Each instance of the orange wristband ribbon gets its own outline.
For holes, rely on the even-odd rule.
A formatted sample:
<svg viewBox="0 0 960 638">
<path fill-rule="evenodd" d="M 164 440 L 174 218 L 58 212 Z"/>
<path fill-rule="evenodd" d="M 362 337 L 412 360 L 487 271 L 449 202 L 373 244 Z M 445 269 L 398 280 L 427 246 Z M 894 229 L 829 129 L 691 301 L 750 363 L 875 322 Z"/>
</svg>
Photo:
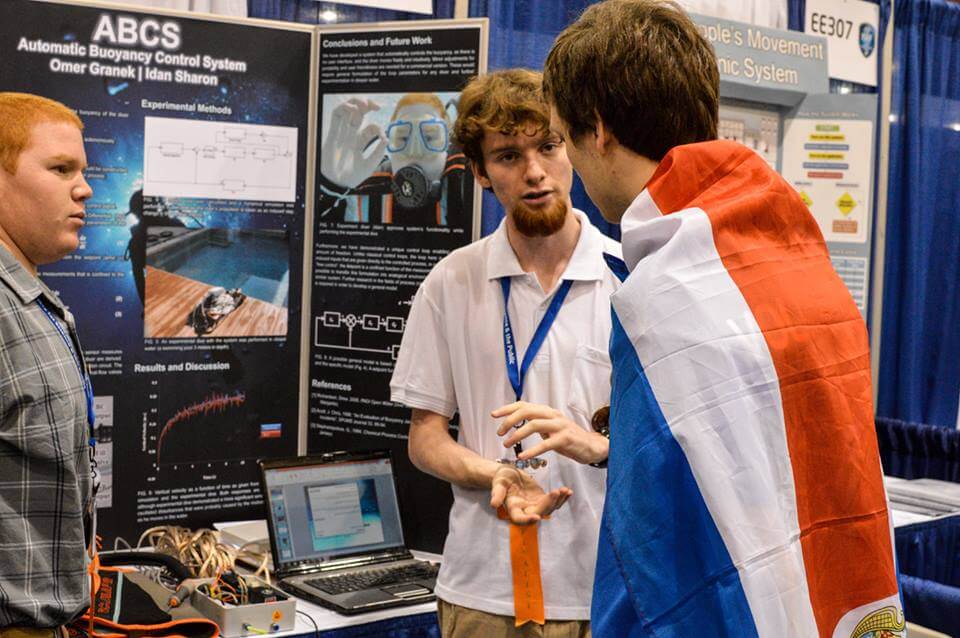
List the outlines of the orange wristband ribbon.
<svg viewBox="0 0 960 638">
<path fill-rule="evenodd" d="M 523 526 L 510 522 L 510 549 L 515 611 L 515 626 L 519 627 L 531 621 L 541 625 L 545 624 L 545 614 L 539 554 L 538 537 L 539 522 Z M 510 521 L 505 509 L 501 506 L 497 512 L 499 519 Z"/>
</svg>

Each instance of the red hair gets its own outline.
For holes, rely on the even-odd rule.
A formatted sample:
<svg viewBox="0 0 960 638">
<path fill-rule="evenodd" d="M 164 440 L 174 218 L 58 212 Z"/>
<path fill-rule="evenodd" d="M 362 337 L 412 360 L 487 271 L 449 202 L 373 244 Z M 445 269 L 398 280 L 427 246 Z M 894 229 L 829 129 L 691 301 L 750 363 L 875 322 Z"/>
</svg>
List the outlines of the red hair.
<svg viewBox="0 0 960 638">
<path fill-rule="evenodd" d="M 0 92 L 0 165 L 10 175 L 16 174 L 19 157 L 23 150 L 28 146 L 34 126 L 42 122 L 51 122 L 72 124 L 82 131 L 83 125 L 76 112 L 59 102 L 43 97 L 26 93 Z"/>
</svg>

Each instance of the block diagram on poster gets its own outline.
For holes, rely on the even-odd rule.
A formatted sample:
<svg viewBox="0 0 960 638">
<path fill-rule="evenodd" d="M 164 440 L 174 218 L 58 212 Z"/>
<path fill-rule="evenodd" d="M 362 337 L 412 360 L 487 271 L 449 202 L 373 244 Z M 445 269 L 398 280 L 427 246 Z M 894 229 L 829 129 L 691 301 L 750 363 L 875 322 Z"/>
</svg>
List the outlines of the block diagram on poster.
<svg viewBox="0 0 960 638">
<path fill-rule="evenodd" d="M 192 197 L 293 202 L 296 196 L 297 128 L 156 117 L 146 117 L 144 135 L 144 195 L 172 197 Z"/>
<path fill-rule="evenodd" d="M 774 170 L 778 170 L 778 151 L 780 143 L 780 117 L 778 112 L 724 103 L 719 108 L 718 139 L 733 140 L 741 143 L 760 154 Z"/>
<path fill-rule="evenodd" d="M 401 316 L 384 316 L 376 314 L 355 314 L 332 311 L 325 311 L 321 316 L 315 317 L 314 347 L 386 354 L 396 359 L 405 325 L 405 318 Z"/>
</svg>

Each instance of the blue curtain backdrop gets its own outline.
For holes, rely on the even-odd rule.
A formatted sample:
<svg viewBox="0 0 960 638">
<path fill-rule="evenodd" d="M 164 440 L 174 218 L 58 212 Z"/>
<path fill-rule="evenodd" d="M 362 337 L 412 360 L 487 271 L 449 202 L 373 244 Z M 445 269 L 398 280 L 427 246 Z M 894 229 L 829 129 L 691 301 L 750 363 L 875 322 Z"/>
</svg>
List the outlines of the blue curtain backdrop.
<svg viewBox="0 0 960 638">
<path fill-rule="evenodd" d="M 956 173 L 960 160 L 960 5 L 944 0 L 896 0 L 894 66 L 892 88 L 889 193 L 878 410 L 878 415 L 942 426 L 956 425 L 960 382 L 960 216 L 960 181 Z"/>
<path fill-rule="evenodd" d="M 956 613 L 960 605 L 960 516 L 950 516 L 939 519 L 900 527 L 895 530 L 895 546 L 905 617 L 919 625 L 955 636 L 960 636 L 960 614 Z"/>
</svg>

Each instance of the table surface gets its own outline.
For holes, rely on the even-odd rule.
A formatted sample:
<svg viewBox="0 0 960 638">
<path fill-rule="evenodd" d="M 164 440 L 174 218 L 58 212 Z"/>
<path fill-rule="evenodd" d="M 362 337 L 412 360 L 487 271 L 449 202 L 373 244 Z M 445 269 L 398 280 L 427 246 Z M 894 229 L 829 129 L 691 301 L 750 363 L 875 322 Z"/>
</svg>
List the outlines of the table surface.
<svg viewBox="0 0 960 638">
<path fill-rule="evenodd" d="M 322 631 L 370 623 L 388 619 L 427 613 L 435 613 L 437 609 L 436 602 L 424 603 L 411 606 L 398 607 L 349 616 L 342 615 L 328 609 L 323 608 L 301 599 L 297 599 L 297 609 L 306 613 L 317 623 L 317 628 Z M 294 630 L 269 635 L 277 638 L 314 633 L 316 628 L 298 612 Z"/>
</svg>

